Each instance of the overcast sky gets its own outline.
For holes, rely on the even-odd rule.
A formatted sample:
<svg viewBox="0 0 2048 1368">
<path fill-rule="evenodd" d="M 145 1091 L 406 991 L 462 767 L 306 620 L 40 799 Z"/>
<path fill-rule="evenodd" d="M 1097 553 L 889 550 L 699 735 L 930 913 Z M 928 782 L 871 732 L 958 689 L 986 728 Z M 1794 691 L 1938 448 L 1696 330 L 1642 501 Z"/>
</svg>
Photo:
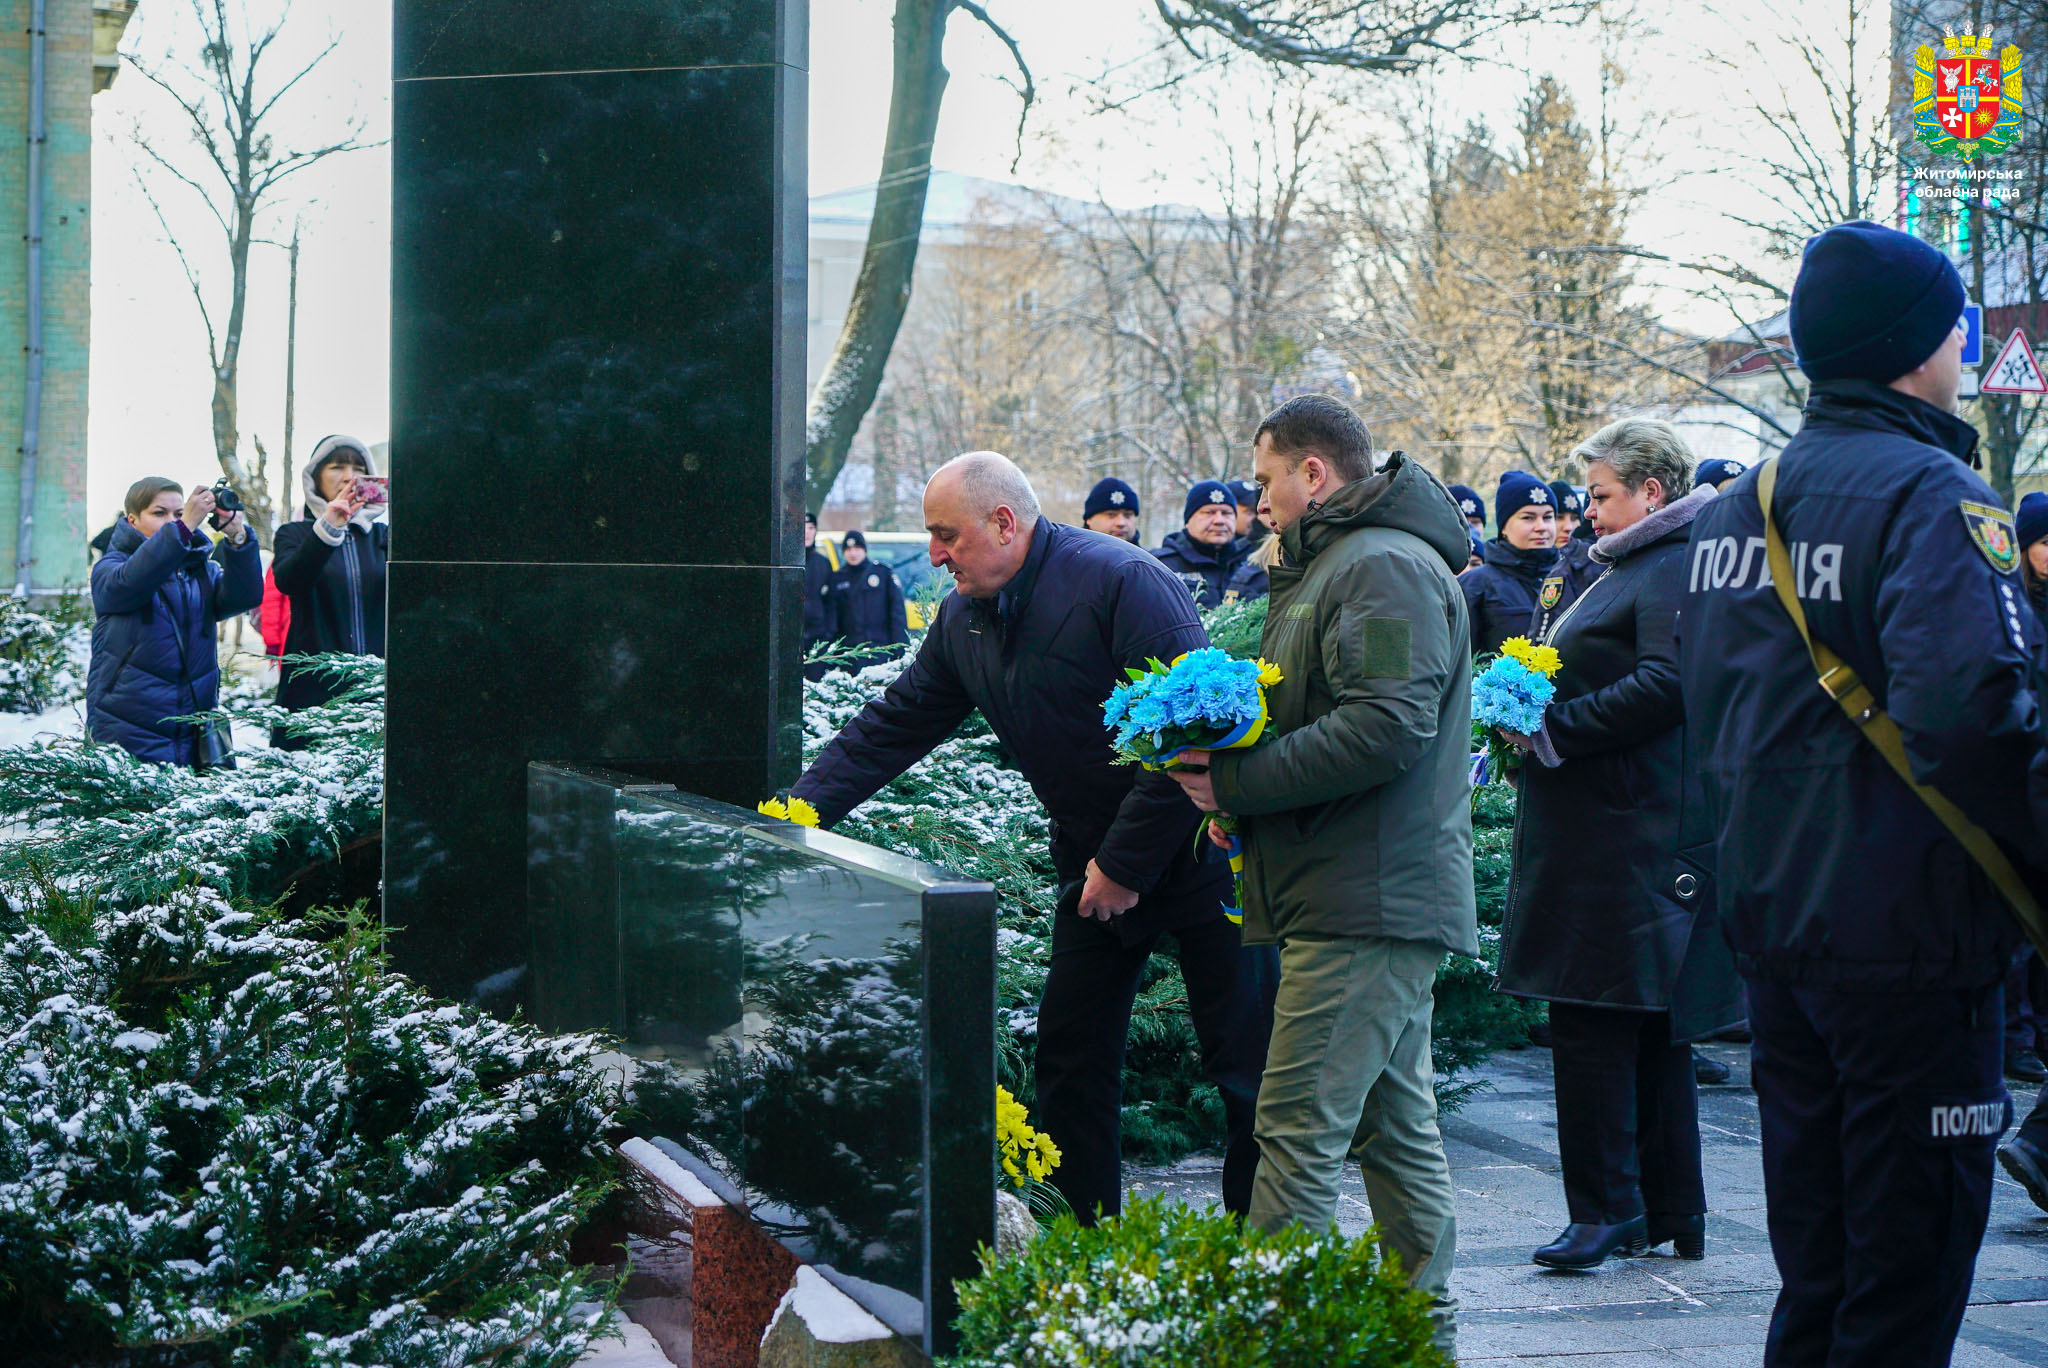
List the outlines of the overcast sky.
<svg viewBox="0 0 2048 1368">
<path fill-rule="evenodd" d="M 204 332 L 178 260 L 135 182 L 137 124 L 174 144 L 180 115 L 149 82 L 131 70 L 95 101 L 93 340 L 89 484 L 93 518 L 112 512 L 129 482 L 146 474 L 213 479 Z M 1091 116 L 1090 84 L 1142 70 L 1161 35 L 1150 0 L 991 0 L 1033 64 L 1041 95 L 1015 178 L 1056 191 L 1129 203 L 1204 198 L 1200 168 L 1232 130 L 1174 115 L 1154 100 L 1118 117 Z M 302 222 L 296 439 L 300 460 L 322 434 L 343 430 L 373 443 L 387 438 L 388 150 L 380 147 L 329 159 L 290 184 L 294 195 L 264 228 L 280 239 Z M 1719 212 L 1749 195 L 1718 163 L 1738 124 L 1744 83 L 1711 62 L 1751 34 L 1781 45 L 1798 40 L 1756 0 L 1736 0 L 1713 20 L 1689 4 L 1644 0 L 1634 39 L 1624 46 L 1620 122 L 1661 128 L 1643 147 L 1660 188 L 1637 213 L 1636 241 L 1674 254 L 1747 248 Z M 889 90 L 891 0 L 812 0 L 810 181 L 814 193 L 871 182 L 878 164 Z M 317 76 L 287 98 L 276 128 L 280 143 L 316 143 L 357 117 L 373 141 L 389 137 L 389 0 L 296 0 L 291 26 L 270 60 L 287 73 L 332 35 L 341 43 Z M 1404 136 L 1400 108 L 1427 93 L 1443 108 L 1505 125 L 1533 70 L 1554 71 L 1589 109 L 1597 99 L 1599 54 L 1585 32 L 1526 32 L 1492 47 L 1496 62 L 1449 68 L 1418 80 L 1378 78 L 1395 103 L 1389 136 Z M 1018 108 L 1009 53 L 970 16 L 955 14 L 946 47 L 951 81 L 933 162 L 946 169 L 1011 179 Z M 253 256 L 242 372 L 242 430 L 281 452 L 286 299 L 284 251 L 259 245 Z M 224 299 L 225 252 L 192 193 L 157 181 L 160 202 L 216 302 Z M 152 60 L 192 47 L 182 5 L 139 6 L 123 49 Z M 1262 73 L 1243 62 L 1228 79 L 1233 96 L 1257 89 Z M 1718 329 L 1725 320 L 1694 316 L 1689 326 Z M 1816 19 L 1842 6 L 1806 4 Z M 247 0 L 259 16 L 276 0 Z"/>
</svg>

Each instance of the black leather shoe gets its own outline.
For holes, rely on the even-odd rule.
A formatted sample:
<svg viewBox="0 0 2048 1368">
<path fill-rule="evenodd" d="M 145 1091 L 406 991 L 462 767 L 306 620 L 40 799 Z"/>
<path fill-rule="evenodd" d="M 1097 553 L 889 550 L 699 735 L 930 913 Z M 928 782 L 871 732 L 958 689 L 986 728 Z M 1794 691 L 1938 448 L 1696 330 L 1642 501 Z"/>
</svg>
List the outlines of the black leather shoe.
<svg viewBox="0 0 2048 1368">
<path fill-rule="evenodd" d="M 1547 1267 L 1578 1270 L 1595 1268 L 1612 1255 L 1631 1256 L 1643 1253 L 1648 1249 L 1647 1226 L 1645 1217 L 1640 1217 L 1615 1225 L 1573 1223 L 1554 1241 L 1534 1252 L 1532 1261 Z"/>
<path fill-rule="evenodd" d="M 2048 1080 L 2048 1067 L 2036 1051 L 2021 1047 L 2006 1050 L 2004 1061 L 2004 1074 L 2008 1079 L 2037 1085 Z"/>
<path fill-rule="evenodd" d="M 1703 1086 L 1721 1085 L 1730 1082 L 1731 1071 L 1728 1065 L 1695 1050 L 1693 1054 L 1693 1067 L 1697 1084 Z"/>
<path fill-rule="evenodd" d="M 2037 1206 L 2048 1212 L 2048 1154 L 2023 1136 L 2016 1136 L 1997 1151 L 2001 1165 L 2011 1177 L 2023 1187 Z"/>
<path fill-rule="evenodd" d="M 1704 1218 L 1702 1214 L 1680 1215 L 1653 1214 L 1647 1215 L 1647 1245 L 1652 1249 L 1667 1242 L 1673 1243 L 1676 1256 L 1681 1259 L 1698 1260 L 1704 1258 Z"/>
</svg>

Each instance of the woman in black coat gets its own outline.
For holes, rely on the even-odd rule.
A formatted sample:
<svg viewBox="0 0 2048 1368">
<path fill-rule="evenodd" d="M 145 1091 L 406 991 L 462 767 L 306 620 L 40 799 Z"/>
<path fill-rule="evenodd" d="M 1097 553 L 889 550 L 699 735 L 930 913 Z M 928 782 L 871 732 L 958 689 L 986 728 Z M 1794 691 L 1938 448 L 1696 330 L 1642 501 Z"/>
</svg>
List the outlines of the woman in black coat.
<svg viewBox="0 0 2048 1368">
<path fill-rule="evenodd" d="M 280 525 L 274 536 L 273 575 L 278 588 L 290 601 L 290 622 L 284 656 L 336 653 L 385 656 L 385 585 L 390 536 L 380 489 L 359 482 L 376 474 L 368 446 L 354 438 L 335 434 L 317 443 L 301 479 L 305 502 L 300 519 Z M 277 702 L 295 712 L 329 701 L 339 686 L 327 676 L 285 663 L 281 669 Z M 278 729 L 272 739 L 279 748 L 296 749 L 301 746 Z"/>
<path fill-rule="evenodd" d="M 1536 608 L 1539 586 L 1558 558 L 1555 542 L 1556 512 L 1551 488 L 1526 471 L 1508 471 L 1501 479 L 1495 497 L 1496 536 L 1484 544 L 1484 564 L 1467 569 L 1458 578 L 1467 601 L 1474 655 L 1496 654 L 1506 639 L 1527 634 Z"/>
<path fill-rule="evenodd" d="M 1533 1258 L 1546 1266 L 1589 1269 L 1611 1255 L 1674 1240 L 1681 1257 L 1701 1257 L 1705 1209 L 1691 1053 L 1686 1039 L 1734 1020 L 1732 965 L 1706 956 L 1681 975 L 1693 941 L 1696 878 L 1678 880 L 1685 730 L 1674 637 L 1691 521 L 1714 491 L 1673 498 L 1690 486 L 1690 456 L 1674 429 L 1657 420 L 1631 419 L 1604 428 L 1574 453 L 1587 464 L 1592 515 L 1602 533 L 1593 553 L 1603 572 L 1550 626 L 1548 639 L 1563 661 L 1542 728 L 1527 742 L 1533 757 L 1523 768 L 1498 982 L 1502 992 L 1549 1001 L 1561 1162 L 1571 1224 Z M 1674 1031 L 1674 994 L 1700 991 L 1727 1003 L 1684 1006 L 1685 1028 Z M 1700 978 L 1720 979 L 1718 988 L 1696 988 Z"/>
</svg>

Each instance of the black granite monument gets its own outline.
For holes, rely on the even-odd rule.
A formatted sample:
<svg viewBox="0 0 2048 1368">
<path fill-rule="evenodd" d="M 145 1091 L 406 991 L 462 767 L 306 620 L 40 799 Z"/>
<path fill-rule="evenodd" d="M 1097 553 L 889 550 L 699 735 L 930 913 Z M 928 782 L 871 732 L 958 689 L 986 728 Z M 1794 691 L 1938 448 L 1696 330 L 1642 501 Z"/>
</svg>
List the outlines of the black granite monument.
<svg viewBox="0 0 2048 1368">
<path fill-rule="evenodd" d="M 440 992 L 502 1010 L 529 1002 L 533 976 L 526 914 L 526 775 L 529 761 L 604 765 L 748 808 L 797 774 L 806 240 L 806 3 L 791 0 L 396 0 L 394 51 L 392 426 L 397 482 L 390 569 L 385 910 L 400 965 Z"/>
</svg>

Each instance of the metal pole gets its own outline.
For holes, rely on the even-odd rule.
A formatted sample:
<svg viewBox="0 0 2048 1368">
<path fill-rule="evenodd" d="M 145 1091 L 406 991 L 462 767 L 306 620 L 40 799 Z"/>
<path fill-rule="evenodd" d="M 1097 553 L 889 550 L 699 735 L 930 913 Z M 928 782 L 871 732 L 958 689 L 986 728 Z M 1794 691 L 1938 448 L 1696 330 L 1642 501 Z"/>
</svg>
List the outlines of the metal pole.
<svg viewBox="0 0 2048 1368">
<path fill-rule="evenodd" d="M 28 105 L 26 267 L 26 373 L 22 441 L 19 449 L 20 479 L 14 593 L 17 598 L 26 598 L 33 555 L 34 505 L 38 466 L 44 365 L 42 263 L 43 235 L 43 154 L 45 139 L 45 98 L 46 0 L 32 0 L 30 31 L 30 80 Z"/>
</svg>

